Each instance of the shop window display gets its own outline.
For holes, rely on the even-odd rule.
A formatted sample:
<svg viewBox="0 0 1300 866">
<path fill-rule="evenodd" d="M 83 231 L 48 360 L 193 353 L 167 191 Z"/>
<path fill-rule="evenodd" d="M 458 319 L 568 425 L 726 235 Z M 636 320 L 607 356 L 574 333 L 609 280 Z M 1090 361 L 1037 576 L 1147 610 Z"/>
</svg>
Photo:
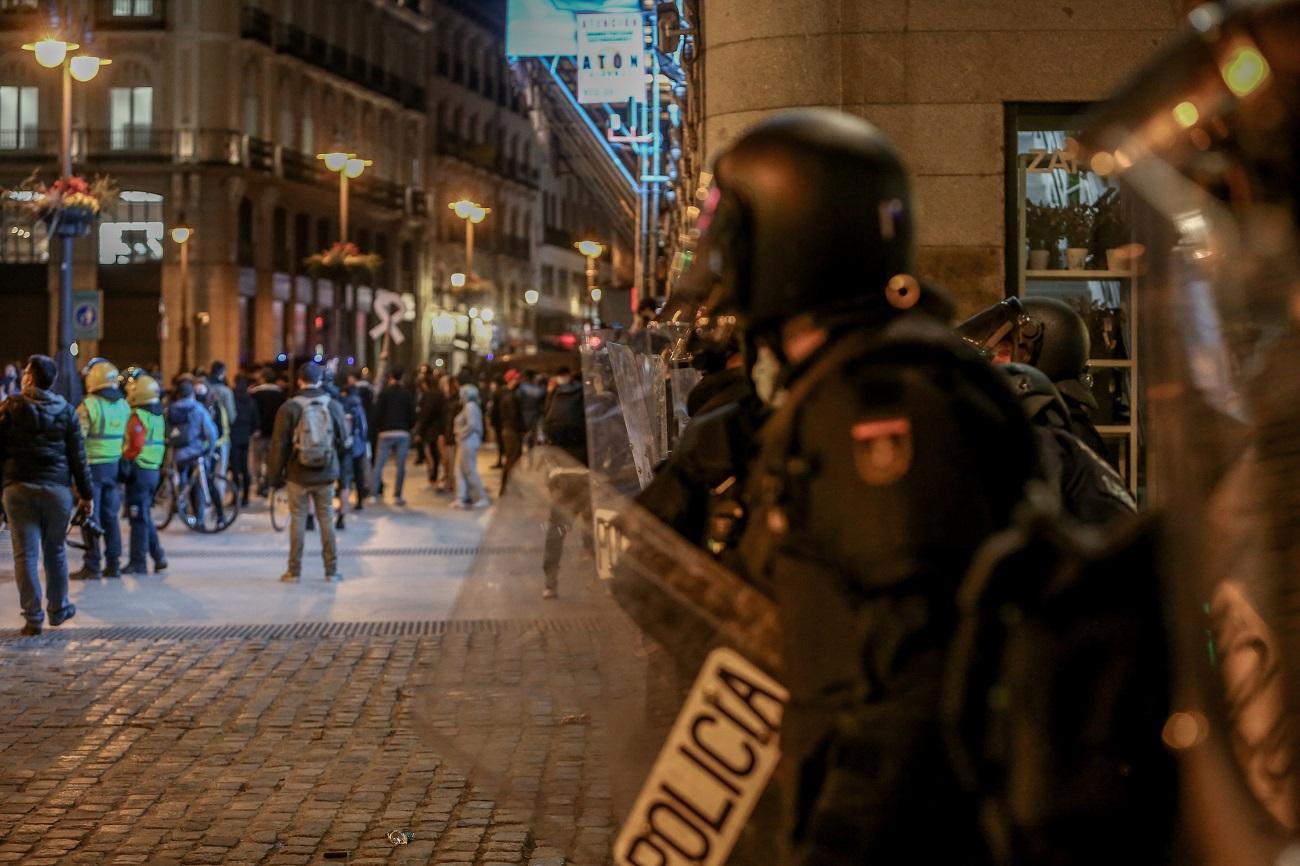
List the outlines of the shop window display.
<svg viewBox="0 0 1300 866">
<path fill-rule="evenodd" d="M 1108 455 L 1135 493 L 1142 494 L 1142 437 L 1138 400 L 1142 386 L 1137 359 L 1137 325 L 1133 317 L 1135 292 L 1140 291 L 1139 276 L 1132 271 L 1133 240 L 1128 207 L 1110 173 L 1114 166 L 1082 160 L 1074 138 L 1088 106 L 1021 104 L 1007 106 L 1007 266 L 1009 294 L 1059 299 L 1077 310 L 1087 324 L 1091 345 L 1088 380 L 1097 405 L 1091 415 L 1107 445 Z"/>
</svg>

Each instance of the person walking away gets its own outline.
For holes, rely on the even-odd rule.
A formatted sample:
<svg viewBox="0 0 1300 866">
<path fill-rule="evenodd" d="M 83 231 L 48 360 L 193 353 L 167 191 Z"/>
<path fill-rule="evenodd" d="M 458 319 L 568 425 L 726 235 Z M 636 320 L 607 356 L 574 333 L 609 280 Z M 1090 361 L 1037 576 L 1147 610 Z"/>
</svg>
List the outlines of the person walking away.
<svg viewBox="0 0 1300 866">
<path fill-rule="evenodd" d="M 177 472 L 184 482 L 195 468 L 199 460 L 207 459 L 215 450 L 219 435 L 217 428 L 208 412 L 195 398 L 195 383 L 188 374 L 178 380 L 175 391 L 175 397 L 167 411 L 167 438 Z M 207 507 L 208 490 L 201 487 L 198 491 L 199 501 L 190 519 L 196 519 Z"/>
<path fill-rule="evenodd" d="M 444 398 L 441 417 L 439 421 L 439 434 L 437 440 L 442 453 L 443 483 L 437 488 L 445 493 L 454 491 L 456 448 L 454 421 L 461 409 L 460 382 L 453 377 L 449 376 L 443 379 L 444 389 Z"/>
<path fill-rule="evenodd" d="M 557 598 L 559 569 L 565 538 L 576 520 L 588 522 L 591 508 L 589 481 L 587 475 L 588 455 L 583 388 L 581 381 L 574 381 L 568 367 L 561 367 L 557 372 L 542 423 L 542 432 L 547 443 L 561 449 L 580 465 L 552 469 L 547 480 L 552 502 L 546 533 L 543 568 L 545 584 L 542 598 L 549 600 Z"/>
<path fill-rule="evenodd" d="M 249 502 L 254 471 L 250 466 L 250 447 L 254 436 L 260 428 L 260 413 L 256 400 L 251 396 L 247 377 L 239 374 L 236 378 L 232 395 L 235 407 L 230 428 L 230 463 L 233 469 L 235 483 L 240 496 L 242 505 L 247 506 Z"/>
<path fill-rule="evenodd" d="M 496 460 L 492 468 L 499 469 L 503 467 L 505 456 L 502 437 L 502 422 L 500 398 L 504 391 L 504 380 L 498 379 L 491 382 L 487 406 L 487 417 L 493 431 L 497 451 Z"/>
<path fill-rule="evenodd" d="M 478 388 L 473 385 L 465 385 L 460 390 L 461 408 L 454 420 L 454 428 L 456 444 L 456 476 L 457 480 L 456 499 L 452 504 L 459 508 L 482 508 L 491 504 L 484 489 L 477 467 L 478 453 L 484 437 L 483 416 L 480 405 L 481 398 Z"/>
<path fill-rule="evenodd" d="M 348 453 L 345 440 L 345 421 L 338 405 L 321 387 L 322 367 L 309 361 L 298 369 L 299 393 L 283 405 L 276 415 L 268 458 L 268 477 L 275 490 L 287 485 L 290 514 L 290 545 L 288 567 L 280 579 L 285 582 L 297 582 L 300 578 L 308 507 L 314 512 L 320 533 L 326 581 L 339 581 L 332 498 L 344 455 Z"/>
<path fill-rule="evenodd" d="M 394 458 L 396 469 L 393 503 L 401 507 L 406 504 L 402 495 L 404 484 L 406 463 L 411 441 L 411 432 L 416 423 L 415 401 L 412 392 L 402 384 L 400 370 L 389 373 L 386 386 L 376 399 L 375 414 L 375 423 L 378 430 L 373 476 L 376 491 L 375 500 L 378 501 L 383 491 L 383 470 L 390 456 Z"/>
<path fill-rule="evenodd" d="M 248 390 L 257 406 L 259 422 L 251 443 L 253 470 L 257 477 L 259 496 L 267 496 L 265 470 L 267 453 L 270 443 L 276 414 L 287 398 L 284 390 L 277 382 L 274 368 L 267 366 L 262 369 L 259 375 L 260 382 Z"/>
<path fill-rule="evenodd" d="M 61 397 L 51 391 L 57 376 L 57 365 L 49 356 L 31 355 L 21 377 L 21 394 L 9 397 L 0 406 L 0 481 L 4 510 L 8 517 L 21 610 L 25 620 L 22 635 L 40 635 L 44 620 L 37 559 L 43 559 L 50 625 L 57 626 L 73 617 L 77 610 L 70 600 L 65 542 L 72 506 L 71 487 L 76 489 L 79 512 L 93 517 L 93 489 L 77 412 Z"/>
<path fill-rule="evenodd" d="M 120 577 L 121 533 L 119 518 L 121 506 L 120 474 L 122 453 L 127 424 L 131 411 L 119 386 L 121 377 L 117 368 L 105 359 L 93 359 L 85 370 L 86 396 L 76 410 L 92 480 L 93 511 L 103 531 L 102 540 L 103 548 L 101 560 L 100 539 L 91 534 L 87 536 L 83 567 L 70 577 L 74 580 Z"/>
<path fill-rule="evenodd" d="M 125 441 L 122 455 L 127 474 L 127 507 L 130 530 L 128 551 L 130 556 L 122 574 L 142 576 L 148 574 L 148 557 L 152 554 L 156 573 L 165 570 L 166 562 L 153 520 L 151 508 L 166 450 L 166 421 L 161 403 L 159 383 L 151 376 L 140 375 L 128 380 L 126 399 L 131 411 L 127 424 Z"/>
<path fill-rule="evenodd" d="M 541 421 L 548 389 L 538 381 L 537 373 L 532 370 L 525 370 L 519 388 L 518 395 L 523 425 L 524 437 L 523 444 L 530 452 L 535 443 L 538 427 Z"/>
<path fill-rule="evenodd" d="M 520 395 L 522 376 L 518 370 L 511 369 L 505 373 L 502 387 L 498 388 L 495 401 L 500 421 L 498 440 L 500 449 L 502 473 L 498 496 L 504 496 L 511 471 L 520 458 L 525 430 Z"/>
<path fill-rule="evenodd" d="M 427 474 L 430 484 L 436 485 L 440 465 L 441 451 L 439 444 L 439 435 L 442 427 L 441 420 L 445 399 L 440 377 L 432 377 L 422 385 L 421 398 L 418 405 L 416 426 L 417 436 L 426 452 L 428 469 Z"/>
<path fill-rule="evenodd" d="M 352 480 L 355 493 L 354 510 L 359 511 L 363 510 L 363 502 L 369 491 L 368 477 L 370 468 L 368 456 L 369 446 L 369 426 L 366 412 L 355 385 L 348 385 L 342 393 L 342 407 L 351 432 L 351 445 L 348 457 L 352 464 Z"/>
<path fill-rule="evenodd" d="M 226 416 L 226 426 L 232 428 L 237 419 L 238 407 L 233 393 L 226 379 L 227 367 L 223 361 L 214 361 L 207 379 L 209 391 L 213 398 L 219 402 Z M 219 476 L 224 476 L 228 469 L 234 442 L 228 438 L 227 441 L 219 447 L 217 472 Z M 220 421 L 217 414 L 209 409 L 215 420 Z"/>
</svg>

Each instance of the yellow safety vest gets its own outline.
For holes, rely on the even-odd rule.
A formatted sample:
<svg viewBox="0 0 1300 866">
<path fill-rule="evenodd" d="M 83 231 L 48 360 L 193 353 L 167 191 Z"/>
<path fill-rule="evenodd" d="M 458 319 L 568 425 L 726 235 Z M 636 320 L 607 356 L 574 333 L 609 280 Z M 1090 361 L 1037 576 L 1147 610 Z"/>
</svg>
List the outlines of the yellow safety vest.
<svg viewBox="0 0 1300 866">
<path fill-rule="evenodd" d="M 164 416 L 151 413 L 141 406 L 133 410 L 133 414 L 141 421 L 145 430 L 145 442 L 134 462 L 139 468 L 148 470 L 160 468 L 164 460 L 166 444 L 166 422 Z"/>
<path fill-rule="evenodd" d="M 92 393 L 84 400 L 88 422 L 88 430 L 85 443 L 88 462 L 93 465 L 116 462 L 121 459 L 127 425 L 131 410 L 125 398 L 113 402 Z"/>
</svg>

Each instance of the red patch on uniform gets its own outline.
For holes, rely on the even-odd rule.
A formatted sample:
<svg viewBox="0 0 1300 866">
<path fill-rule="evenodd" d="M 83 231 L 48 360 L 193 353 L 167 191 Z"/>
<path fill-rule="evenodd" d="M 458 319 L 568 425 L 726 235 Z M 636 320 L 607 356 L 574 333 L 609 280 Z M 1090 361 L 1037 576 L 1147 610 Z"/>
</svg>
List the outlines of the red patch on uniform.
<svg viewBox="0 0 1300 866">
<path fill-rule="evenodd" d="M 894 483 L 906 475 L 912 463 L 913 451 L 910 419 L 904 417 L 863 420 L 854 424 L 850 431 L 853 442 L 854 459 L 857 472 L 864 482 L 873 486 L 881 486 Z"/>
</svg>

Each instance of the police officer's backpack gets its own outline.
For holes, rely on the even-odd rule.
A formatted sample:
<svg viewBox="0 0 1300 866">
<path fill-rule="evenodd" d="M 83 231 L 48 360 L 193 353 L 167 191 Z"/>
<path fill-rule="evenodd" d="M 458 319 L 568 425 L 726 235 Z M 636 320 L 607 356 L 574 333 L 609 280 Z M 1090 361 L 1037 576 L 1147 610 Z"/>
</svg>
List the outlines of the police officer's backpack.
<svg viewBox="0 0 1300 866">
<path fill-rule="evenodd" d="M 1148 864 L 1168 862 L 1177 797 L 1174 761 L 1163 744 L 1162 731 L 1171 711 L 1170 653 L 1151 530 L 1136 521 L 1114 541 L 1065 524 L 1054 515 L 1046 493 L 1031 497 L 1011 528 L 991 540 L 979 554 L 959 593 L 960 622 L 950 657 L 944 692 L 944 719 L 953 761 L 961 779 L 982 802 L 982 822 L 996 863 L 1003 865 Z"/>
</svg>

